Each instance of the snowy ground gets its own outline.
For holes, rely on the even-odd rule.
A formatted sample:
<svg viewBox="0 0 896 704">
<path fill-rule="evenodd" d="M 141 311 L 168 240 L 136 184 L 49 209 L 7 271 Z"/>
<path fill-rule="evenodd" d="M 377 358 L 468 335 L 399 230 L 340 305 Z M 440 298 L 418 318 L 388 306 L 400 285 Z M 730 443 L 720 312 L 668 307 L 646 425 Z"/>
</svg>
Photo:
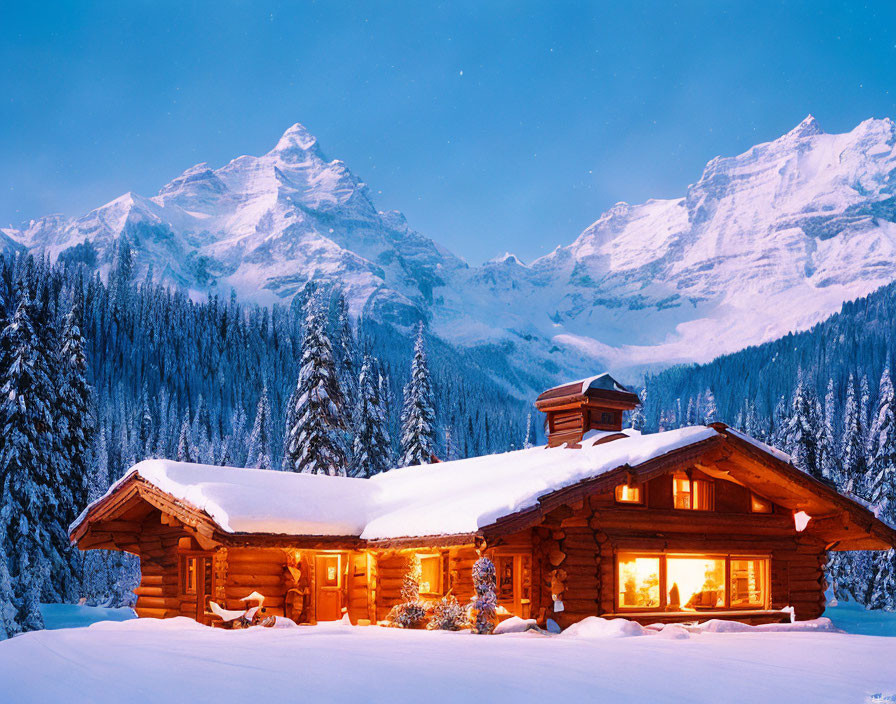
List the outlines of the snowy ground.
<svg viewBox="0 0 896 704">
<path fill-rule="evenodd" d="M 896 702 L 896 638 L 825 631 L 690 632 L 675 627 L 664 634 L 619 637 L 625 631 L 641 631 L 596 622 L 556 637 L 520 632 L 496 636 L 329 625 L 229 632 L 207 628 L 185 619 L 147 620 L 101 622 L 89 627 L 30 633 L 0 644 L 0 679 L 4 702 L 49 702 L 252 701 L 403 702 L 511 701 L 674 702 L 751 702 L 764 701 L 869 702 L 875 693 Z M 843 625 L 860 623 L 896 635 L 896 615 L 865 614 L 840 606 L 829 614 Z"/>
</svg>

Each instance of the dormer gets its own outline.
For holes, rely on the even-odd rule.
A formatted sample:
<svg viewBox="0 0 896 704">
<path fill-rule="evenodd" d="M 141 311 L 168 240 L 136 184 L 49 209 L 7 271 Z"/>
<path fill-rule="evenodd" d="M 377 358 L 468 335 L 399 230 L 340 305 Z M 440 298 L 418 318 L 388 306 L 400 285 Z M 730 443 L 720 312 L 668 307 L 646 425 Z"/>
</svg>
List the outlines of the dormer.
<svg viewBox="0 0 896 704">
<path fill-rule="evenodd" d="M 577 445 L 589 430 L 621 432 L 623 411 L 634 409 L 639 403 L 639 398 L 614 379 L 607 373 L 558 386 L 543 392 L 536 400 L 536 408 L 547 415 L 548 447 L 554 447 L 567 443 L 571 446 Z"/>
</svg>

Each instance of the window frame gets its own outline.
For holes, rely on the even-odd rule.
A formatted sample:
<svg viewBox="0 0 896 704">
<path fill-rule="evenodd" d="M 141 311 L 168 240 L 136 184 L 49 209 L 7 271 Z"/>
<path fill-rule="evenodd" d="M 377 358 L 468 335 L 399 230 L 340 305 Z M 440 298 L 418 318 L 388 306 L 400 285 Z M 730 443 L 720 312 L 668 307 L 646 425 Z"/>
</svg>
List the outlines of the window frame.
<svg viewBox="0 0 896 704">
<path fill-rule="evenodd" d="M 419 595 L 425 597 L 440 597 L 444 594 L 443 575 L 444 569 L 442 554 L 438 553 L 417 553 L 417 557 L 420 562 L 421 570 L 421 585 L 423 574 L 423 563 L 426 559 L 436 561 L 437 567 L 435 571 L 436 577 L 436 583 L 434 586 L 430 581 L 430 591 L 424 591 L 420 588 Z"/>
<path fill-rule="evenodd" d="M 672 510 L 686 511 L 715 512 L 715 483 L 713 479 L 701 474 L 700 476 L 694 477 L 691 471 L 685 472 L 676 472 L 671 475 L 672 481 Z M 688 489 L 689 503 L 688 507 L 680 507 L 676 505 L 676 480 L 686 479 L 688 484 Z M 701 482 L 706 484 L 708 500 L 708 507 L 704 508 L 694 508 L 695 489 L 695 482 Z"/>
<path fill-rule="evenodd" d="M 695 552 L 673 551 L 649 551 L 625 550 L 616 552 L 614 556 L 614 605 L 616 613 L 637 613 L 642 612 L 680 614 L 699 614 L 726 611 L 759 611 L 771 609 L 771 599 L 772 555 L 767 553 Z M 694 610 L 682 610 L 668 611 L 667 558 L 700 559 L 725 560 L 725 602 L 723 606 Z M 658 607 L 622 606 L 620 599 L 620 576 L 619 565 L 621 560 L 642 557 L 659 559 L 659 574 L 660 602 Z M 731 560 L 762 560 L 764 564 L 765 595 L 762 605 L 731 605 Z"/>
<path fill-rule="evenodd" d="M 624 482 L 614 486 L 614 503 L 620 506 L 647 506 L 647 484 L 639 482 Z M 618 490 L 622 487 L 637 488 L 639 491 L 639 499 L 635 501 L 629 501 L 620 499 L 618 495 Z"/>
</svg>

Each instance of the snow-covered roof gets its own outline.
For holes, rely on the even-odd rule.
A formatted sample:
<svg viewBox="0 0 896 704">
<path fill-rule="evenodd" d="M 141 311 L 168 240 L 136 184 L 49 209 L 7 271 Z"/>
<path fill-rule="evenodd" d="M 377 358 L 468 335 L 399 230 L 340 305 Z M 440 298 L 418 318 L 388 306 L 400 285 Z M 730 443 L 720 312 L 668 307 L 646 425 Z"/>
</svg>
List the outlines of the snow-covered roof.
<svg viewBox="0 0 896 704">
<path fill-rule="evenodd" d="M 368 479 L 332 477 L 252 469 L 241 469 L 157 460 L 142 461 L 108 491 L 107 496 L 135 474 L 175 498 L 207 513 L 222 531 L 229 533 L 267 533 L 293 535 L 356 536 L 365 539 L 380 539 L 473 533 L 501 518 L 536 505 L 540 496 L 625 466 L 634 467 L 672 451 L 719 435 L 710 427 L 696 426 L 647 435 L 629 431 L 627 437 L 601 443 L 604 434 L 591 436 L 582 441 L 580 449 L 540 447 L 456 461 L 395 469 Z M 82 522 L 96 501 L 72 524 L 72 531 Z"/>
</svg>

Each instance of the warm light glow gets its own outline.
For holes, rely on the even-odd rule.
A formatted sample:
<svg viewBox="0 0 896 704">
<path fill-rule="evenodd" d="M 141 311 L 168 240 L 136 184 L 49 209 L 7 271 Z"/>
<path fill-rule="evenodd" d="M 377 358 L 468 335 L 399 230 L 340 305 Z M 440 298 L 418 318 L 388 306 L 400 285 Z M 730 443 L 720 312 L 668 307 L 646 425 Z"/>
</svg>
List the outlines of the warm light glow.
<svg viewBox="0 0 896 704">
<path fill-rule="evenodd" d="M 766 499 L 755 494 L 751 494 L 751 512 L 756 513 L 772 513 L 773 509 L 772 503 Z"/>
<path fill-rule="evenodd" d="M 732 607 L 744 607 L 749 606 L 762 608 L 767 604 L 768 560 L 763 558 L 749 558 L 745 559 L 730 559 L 730 603 Z"/>
<path fill-rule="evenodd" d="M 770 560 L 766 557 L 696 555 L 624 555 L 617 558 L 618 606 L 623 609 L 658 609 L 687 612 L 732 608 L 768 608 Z"/>
<path fill-rule="evenodd" d="M 725 558 L 677 558 L 669 557 L 667 561 L 666 574 L 668 610 L 686 610 L 725 607 Z"/>
<path fill-rule="evenodd" d="M 660 604 L 660 587 L 659 583 L 660 567 L 660 559 L 656 557 L 632 557 L 619 560 L 618 570 L 619 592 L 619 606 L 625 608 L 637 607 L 644 608 L 657 608 Z"/>
<path fill-rule="evenodd" d="M 641 503 L 641 487 L 638 485 L 632 485 L 624 484 L 622 485 L 617 485 L 615 489 L 615 501 L 622 503 Z"/>
<path fill-rule="evenodd" d="M 807 526 L 812 517 L 803 511 L 799 511 L 794 513 L 794 521 L 797 532 L 802 532 Z"/>
<path fill-rule="evenodd" d="M 673 475 L 673 504 L 676 509 L 713 510 L 713 503 L 712 482 L 704 479 L 690 479 L 684 472 Z"/>
<path fill-rule="evenodd" d="M 675 475 L 673 479 L 673 489 L 674 507 L 677 509 L 691 509 L 691 490 L 690 479 L 685 475 Z"/>
<path fill-rule="evenodd" d="M 419 590 L 421 594 L 435 594 L 439 592 L 440 575 L 441 569 L 440 555 L 422 554 L 418 556 L 420 563 L 420 573 Z"/>
</svg>

